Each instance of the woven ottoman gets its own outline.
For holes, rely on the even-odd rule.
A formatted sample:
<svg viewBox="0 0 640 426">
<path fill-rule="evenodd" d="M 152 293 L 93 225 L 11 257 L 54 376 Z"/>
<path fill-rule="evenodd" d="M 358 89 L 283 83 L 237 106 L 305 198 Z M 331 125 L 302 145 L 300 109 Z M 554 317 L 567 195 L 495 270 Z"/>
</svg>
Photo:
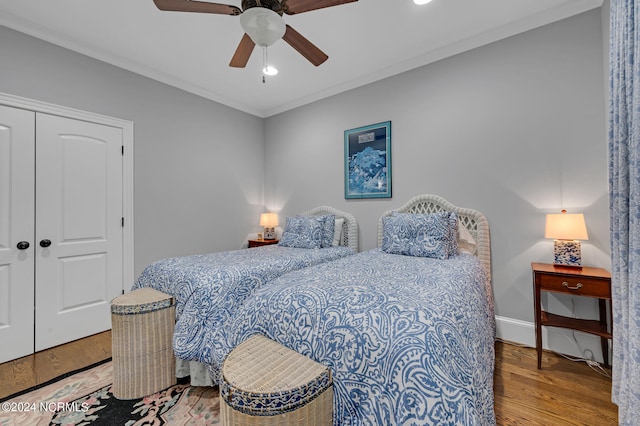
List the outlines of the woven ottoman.
<svg viewBox="0 0 640 426">
<path fill-rule="evenodd" d="M 112 334 L 113 384 L 112 392 L 115 398 L 127 400 L 140 398 L 152 394 L 176 384 L 175 363 L 172 346 L 172 340 L 175 324 L 175 302 L 171 296 L 151 288 L 141 288 L 122 295 L 112 300 L 111 305 Z"/>
<path fill-rule="evenodd" d="M 331 426 L 333 422 L 333 389 L 330 369 L 261 335 L 255 335 L 239 345 L 229 353 L 222 366 L 222 382 L 220 386 L 220 420 L 223 425 L 243 426 L 254 425 L 273 426 L 288 425 Z"/>
</svg>

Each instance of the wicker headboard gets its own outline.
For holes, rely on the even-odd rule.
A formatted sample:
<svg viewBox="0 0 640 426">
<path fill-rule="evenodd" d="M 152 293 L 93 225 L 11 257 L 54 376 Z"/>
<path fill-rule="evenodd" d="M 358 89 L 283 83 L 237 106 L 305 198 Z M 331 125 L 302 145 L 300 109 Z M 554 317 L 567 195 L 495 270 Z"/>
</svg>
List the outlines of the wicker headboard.
<svg viewBox="0 0 640 426">
<path fill-rule="evenodd" d="M 341 241 L 340 239 L 339 246 L 345 246 L 351 248 L 356 252 L 358 252 L 358 229 L 357 222 L 354 216 L 346 212 L 344 212 L 328 206 L 320 206 L 300 214 L 304 216 L 319 216 L 329 214 L 335 215 L 336 218 L 344 218 Z"/>
<path fill-rule="evenodd" d="M 489 229 L 489 225 L 487 219 L 481 212 L 472 209 L 457 207 L 441 197 L 436 195 L 427 194 L 417 196 L 411 199 L 400 208 L 390 211 L 385 212 L 379 220 L 378 229 L 378 246 L 381 246 L 383 236 L 382 221 L 382 217 L 389 216 L 392 212 L 415 213 L 427 214 L 442 211 L 454 211 L 457 213 L 459 220 L 470 232 L 476 243 L 476 251 L 474 254 L 478 257 L 485 267 L 487 274 L 491 280 L 491 255 Z"/>
</svg>

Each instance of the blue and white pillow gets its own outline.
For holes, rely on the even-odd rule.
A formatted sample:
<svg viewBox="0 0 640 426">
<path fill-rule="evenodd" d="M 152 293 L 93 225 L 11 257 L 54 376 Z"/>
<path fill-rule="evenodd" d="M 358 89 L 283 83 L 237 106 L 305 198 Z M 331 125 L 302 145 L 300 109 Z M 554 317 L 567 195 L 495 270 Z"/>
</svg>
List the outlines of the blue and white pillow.
<svg viewBox="0 0 640 426">
<path fill-rule="evenodd" d="M 457 214 L 453 212 L 440 212 L 431 214 L 420 214 L 396 213 L 383 218 L 383 233 L 382 250 L 388 253 L 442 259 L 446 259 L 457 254 L 457 239 L 458 233 Z"/>
<path fill-rule="evenodd" d="M 326 219 L 322 217 L 316 216 L 304 217 L 301 216 L 297 217 L 287 217 L 284 232 L 278 244 L 283 246 L 297 248 L 311 248 L 309 249 L 321 248 L 324 240 Z"/>
<path fill-rule="evenodd" d="M 319 217 L 324 219 L 324 223 L 321 248 L 331 247 L 333 242 L 334 237 L 335 219 L 335 215 L 324 215 Z"/>
</svg>

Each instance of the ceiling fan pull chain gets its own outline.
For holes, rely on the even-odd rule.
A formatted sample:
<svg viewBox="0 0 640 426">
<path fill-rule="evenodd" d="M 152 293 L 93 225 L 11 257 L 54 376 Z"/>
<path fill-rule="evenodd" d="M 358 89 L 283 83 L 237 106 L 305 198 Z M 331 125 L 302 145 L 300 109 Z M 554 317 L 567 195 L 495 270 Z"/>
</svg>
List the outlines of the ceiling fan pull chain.
<svg viewBox="0 0 640 426">
<path fill-rule="evenodd" d="M 263 70 L 262 81 L 264 85 L 266 82 L 266 71 L 268 66 L 267 61 L 267 46 L 263 46 Z"/>
<path fill-rule="evenodd" d="M 262 81 L 264 85 L 266 82 L 266 76 L 265 72 L 267 68 L 267 46 L 263 46 L 263 70 Z"/>
<path fill-rule="evenodd" d="M 268 60 L 267 46 L 263 46 L 263 84 L 265 81 L 265 76 L 272 76 L 277 75 L 278 71 L 275 67 L 269 65 Z"/>
</svg>

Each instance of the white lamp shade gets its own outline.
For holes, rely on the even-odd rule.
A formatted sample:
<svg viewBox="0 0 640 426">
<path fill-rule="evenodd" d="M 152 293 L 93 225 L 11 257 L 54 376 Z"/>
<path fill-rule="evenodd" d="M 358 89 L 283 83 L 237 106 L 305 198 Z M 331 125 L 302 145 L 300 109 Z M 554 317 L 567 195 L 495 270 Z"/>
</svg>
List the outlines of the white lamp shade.
<svg viewBox="0 0 640 426">
<path fill-rule="evenodd" d="M 278 218 L 277 214 L 273 213 L 262 213 L 260 219 L 260 226 L 262 226 L 268 228 L 273 228 L 277 226 L 278 226 Z"/>
<path fill-rule="evenodd" d="M 547 214 L 546 219 L 545 234 L 545 238 L 563 240 L 588 240 L 588 236 L 585 222 L 583 214 L 573 214 L 561 213 L 559 214 Z"/>
<path fill-rule="evenodd" d="M 285 35 L 286 26 L 282 17 L 272 10 L 262 7 L 253 7 L 244 11 L 240 16 L 240 22 L 243 29 L 250 37 L 255 44 L 261 47 L 270 46 Z"/>
</svg>

